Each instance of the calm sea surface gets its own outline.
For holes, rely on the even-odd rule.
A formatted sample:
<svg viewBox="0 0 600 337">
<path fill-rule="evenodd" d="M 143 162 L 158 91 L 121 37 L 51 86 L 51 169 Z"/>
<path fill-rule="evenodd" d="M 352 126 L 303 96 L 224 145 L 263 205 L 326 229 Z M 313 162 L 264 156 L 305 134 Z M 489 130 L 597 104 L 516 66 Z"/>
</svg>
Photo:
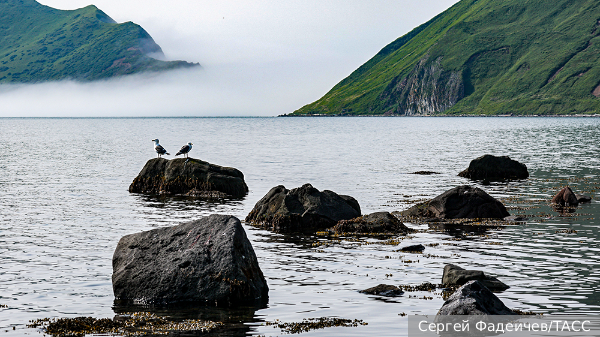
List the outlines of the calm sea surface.
<svg viewBox="0 0 600 337">
<path fill-rule="evenodd" d="M 476 184 L 456 175 L 475 158 L 484 154 L 505 155 L 526 164 L 532 177 L 525 181 L 479 186 L 506 204 L 512 214 L 528 214 L 528 223 L 493 230 L 465 233 L 428 230 L 427 225 L 406 224 L 422 232 L 401 238 L 398 246 L 383 238 L 348 238 L 335 241 L 322 237 L 284 236 L 244 225 L 270 287 L 268 308 L 246 311 L 199 309 L 184 314 L 164 312 L 160 314 L 241 322 L 248 335 L 283 335 L 281 329 L 263 324 L 268 321 L 298 322 L 305 318 L 334 317 L 365 320 L 367 326 L 326 328 L 302 334 L 308 336 L 405 336 L 408 318 L 399 314 L 435 314 L 444 302 L 439 292 L 409 292 L 391 299 L 357 293 L 380 283 L 399 285 L 418 285 L 424 282 L 440 283 L 444 265 L 450 263 L 494 275 L 512 288 L 497 295 L 511 308 L 542 313 L 600 313 L 600 202 L 581 205 L 574 214 L 562 215 L 549 208 L 549 199 L 565 184 L 600 201 L 600 119 L 588 118 L 144 118 L 140 119 L 0 119 L 0 139 L 2 146 L 0 185 L 0 336 L 38 335 L 38 330 L 25 327 L 29 320 L 48 317 L 113 317 L 112 255 L 119 239 L 124 235 L 192 220 L 211 213 L 232 214 L 243 220 L 258 200 L 272 187 L 282 184 L 291 189 L 308 182 L 320 190 L 327 189 L 357 198 L 364 214 L 377 211 L 400 211 L 461 184 Z M 236 167 L 243 172 L 251 192 L 242 200 L 211 202 L 174 198 L 159 200 L 128 193 L 128 187 L 148 159 L 155 157 L 151 140 L 156 138 L 173 154 L 187 142 L 195 143 L 190 155 L 219 165 Z M 411 244 L 425 244 L 424 254 L 400 253 L 399 248 Z M 441 173 L 436 175 L 415 175 L 410 173 L 425 170 Z"/>
</svg>

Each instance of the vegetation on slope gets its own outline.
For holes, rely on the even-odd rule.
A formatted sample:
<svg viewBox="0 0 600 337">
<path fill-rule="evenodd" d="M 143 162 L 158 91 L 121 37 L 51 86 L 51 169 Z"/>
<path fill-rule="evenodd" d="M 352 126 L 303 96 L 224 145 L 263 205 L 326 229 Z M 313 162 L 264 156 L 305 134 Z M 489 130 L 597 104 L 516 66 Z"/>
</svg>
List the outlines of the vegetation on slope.
<svg viewBox="0 0 600 337">
<path fill-rule="evenodd" d="M 333 88 L 321 99 L 294 112 L 294 115 L 326 114 L 337 115 L 369 115 L 500 114 L 557 114 L 598 113 L 600 107 L 600 2 L 592 0 L 462 0 L 444 12 L 384 48 L 370 60 Z"/>
<path fill-rule="evenodd" d="M 182 61 L 161 61 L 153 58 L 148 55 L 162 55 L 162 50 L 142 27 L 130 22 L 119 24 L 93 5 L 80 9 L 68 11 L 54 9 L 40 4 L 34 0 L 0 0 L 0 83 L 23 82 L 35 82 L 66 79 L 72 79 L 86 81 L 95 80 L 145 71 L 158 71 L 198 65 Z"/>
</svg>

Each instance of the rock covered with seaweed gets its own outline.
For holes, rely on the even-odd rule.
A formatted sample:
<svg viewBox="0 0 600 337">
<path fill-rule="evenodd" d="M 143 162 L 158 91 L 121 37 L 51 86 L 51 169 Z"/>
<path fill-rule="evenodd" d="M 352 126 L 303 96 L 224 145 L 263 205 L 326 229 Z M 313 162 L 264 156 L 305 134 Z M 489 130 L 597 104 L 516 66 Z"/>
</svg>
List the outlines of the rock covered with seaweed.
<svg viewBox="0 0 600 337">
<path fill-rule="evenodd" d="M 248 188 L 245 182 L 243 173 L 235 168 L 218 166 L 198 159 L 190 158 L 183 158 L 170 160 L 162 158 L 155 158 L 148 161 L 129 187 L 129 192 L 160 195 L 183 195 L 205 197 L 230 197 L 239 198 L 245 196 L 248 192 Z"/>
<path fill-rule="evenodd" d="M 219 215 L 213 215 L 172 227 L 160 228 L 121 237 L 113 256 L 113 290 L 117 304 L 143 304 L 164 305 L 189 302 L 213 305 L 234 305 L 242 303 L 261 303 L 267 300 L 268 286 L 259 265 L 254 251 L 239 220 L 233 216 Z"/>
</svg>

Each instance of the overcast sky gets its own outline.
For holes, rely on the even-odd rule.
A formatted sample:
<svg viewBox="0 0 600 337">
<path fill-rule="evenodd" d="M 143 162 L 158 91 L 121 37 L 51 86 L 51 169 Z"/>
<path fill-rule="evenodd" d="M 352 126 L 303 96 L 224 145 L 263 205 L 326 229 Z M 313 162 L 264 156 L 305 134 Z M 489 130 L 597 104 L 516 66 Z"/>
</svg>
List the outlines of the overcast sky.
<svg viewBox="0 0 600 337">
<path fill-rule="evenodd" d="M 283 0 L 240 0 L 236 1 L 216 0 L 94 0 L 94 4 L 117 22 L 132 21 L 142 26 L 160 46 L 168 59 L 198 62 L 203 66 L 201 70 L 168 73 L 160 76 L 134 76 L 108 81 L 86 84 L 67 82 L 0 87 L 0 116 L 199 116 L 230 115 L 273 116 L 290 112 L 318 99 L 337 83 L 365 62 L 386 45 L 454 4 L 457 0 Z M 42 4 L 61 9 L 75 9 L 89 5 L 91 0 L 38 0 Z"/>
</svg>

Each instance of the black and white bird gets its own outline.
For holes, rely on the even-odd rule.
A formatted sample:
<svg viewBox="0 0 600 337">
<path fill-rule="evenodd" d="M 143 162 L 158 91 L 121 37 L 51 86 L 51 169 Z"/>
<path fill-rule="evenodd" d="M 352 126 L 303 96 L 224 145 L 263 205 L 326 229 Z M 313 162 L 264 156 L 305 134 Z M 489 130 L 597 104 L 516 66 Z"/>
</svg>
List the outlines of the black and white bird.
<svg viewBox="0 0 600 337">
<path fill-rule="evenodd" d="M 190 141 L 188 144 L 183 146 L 176 154 L 176 156 L 181 155 L 179 154 L 184 154 L 186 158 L 187 157 L 189 156 L 187 155 L 192 148 L 192 144 L 193 145 Z"/>
<path fill-rule="evenodd" d="M 163 154 L 170 155 L 166 150 L 164 147 L 159 144 L 159 139 L 153 139 L 152 141 L 156 142 L 155 143 L 154 148 L 158 156 L 160 159 Z"/>
</svg>

